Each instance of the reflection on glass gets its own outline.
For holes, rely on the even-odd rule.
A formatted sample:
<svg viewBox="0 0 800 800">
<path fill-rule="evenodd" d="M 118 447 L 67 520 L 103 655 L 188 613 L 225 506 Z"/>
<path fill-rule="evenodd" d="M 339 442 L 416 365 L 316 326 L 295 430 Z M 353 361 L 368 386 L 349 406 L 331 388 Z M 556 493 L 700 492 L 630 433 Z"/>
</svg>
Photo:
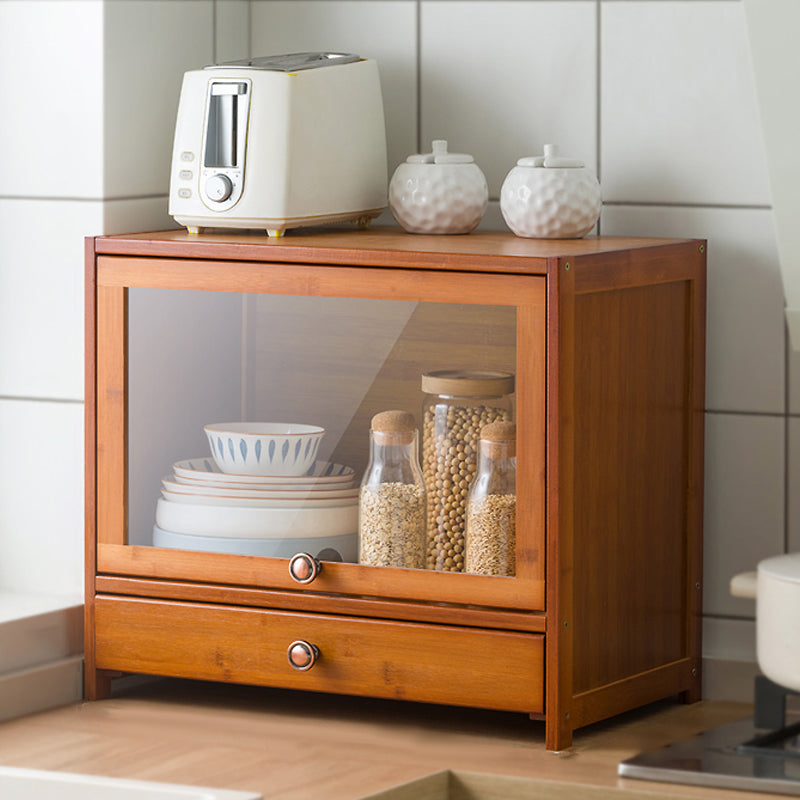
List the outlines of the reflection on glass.
<svg viewBox="0 0 800 800">
<path fill-rule="evenodd" d="M 423 444 L 423 373 L 453 369 L 516 371 L 516 324 L 514 307 L 140 289 L 129 289 L 129 543 L 288 558 L 300 550 L 330 560 L 358 560 L 358 491 L 370 454 L 370 420 L 381 411 L 399 410 L 414 416 L 419 444 Z M 211 455 L 204 425 L 241 420 L 315 425 L 326 429 L 313 468 L 303 476 L 245 476 L 221 472 Z"/>
</svg>

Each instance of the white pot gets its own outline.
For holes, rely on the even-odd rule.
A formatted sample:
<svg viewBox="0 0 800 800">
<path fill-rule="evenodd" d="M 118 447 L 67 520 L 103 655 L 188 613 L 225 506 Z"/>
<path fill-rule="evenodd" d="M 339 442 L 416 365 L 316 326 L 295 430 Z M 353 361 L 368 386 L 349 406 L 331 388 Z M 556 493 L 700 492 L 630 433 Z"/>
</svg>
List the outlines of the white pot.
<svg viewBox="0 0 800 800">
<path fill-rule="evenodd" d="M 580 238 L 587 234 L 597 222 L 601 208 L 601 192 L 599 183 L 593 172 L 584 166 L 582 161 L 559 156 L 557 146 L 549 144 L 544 146 L 544 156 L 525 157 L 518 160 L 517 164 L 508 174 L 501 188 L 500 203 L 502 214 L 509 228 L 518 236 L 528 238 Z"/>
<path fill-rule="evenodd" d="M 469 154 L 448 153 L 446 140 L 435 140 L 432 145 L 432 153 L 412 155 L 395 170 L 389 186 L 389 204 L 394 217 L 403 229 L 411 233 L 444 234 L 462 234 L 471 232 L 480 223 L 488 204 L 488 187 L 485 176 Z"/>
<path fill-rule="evenodd" d="M 785 688 L 800 692 L 800 552 L 765 559 L 758 564 L 756 572 L 743 573 L 733 577 L 730 586 L 731 594 L 738 597 L 752 598 L 756 600 L 757 656 L 760 669 L 769 679 Z"/>
</svg>

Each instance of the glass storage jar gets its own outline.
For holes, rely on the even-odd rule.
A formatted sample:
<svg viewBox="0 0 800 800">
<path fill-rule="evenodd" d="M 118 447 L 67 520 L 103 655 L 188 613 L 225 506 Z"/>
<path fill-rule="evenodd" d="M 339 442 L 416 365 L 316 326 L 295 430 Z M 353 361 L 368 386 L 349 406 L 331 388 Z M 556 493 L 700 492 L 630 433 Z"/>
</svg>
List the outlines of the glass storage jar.
<svg viewBox="0 0 800 800">
<path fill-rule="evenodd" d="M 478 449 L 478 469 L 467 498 L 466 537 L 466 572 L 487 575 L 513 576 L 515 572 L 516 556 L 516 426 L 510 422 L 497 422 L 485 426 L 481 431 Z"/>
<path fill-rule="evenodd" d="M 418 431 L 413 415 L 404 411 L 393 410 L 379 413 L 372 417 L 370 435 L 370 459 L 361 484 L 359 512 L 359 563 L 367 565 L 421 569 L 425 567 L 425 518 L 426 493 L 419 461 Z"/>
<path fill-rule="evenodd" d="M 514 390 L 514 375 L 504 372 L 461 370 L 443 370 L 422 374 L 422 389 L 426 396 L 423 407 L 423 452 L 422 465 L 427 493 L 427 543 L 426 568 L 463 573 L 465 565 L 465 512 L 467 495 L 477 468 L 476 450 L 480 431 L 487 423 L 512 420 L 511 396 Z"/>
</svg>

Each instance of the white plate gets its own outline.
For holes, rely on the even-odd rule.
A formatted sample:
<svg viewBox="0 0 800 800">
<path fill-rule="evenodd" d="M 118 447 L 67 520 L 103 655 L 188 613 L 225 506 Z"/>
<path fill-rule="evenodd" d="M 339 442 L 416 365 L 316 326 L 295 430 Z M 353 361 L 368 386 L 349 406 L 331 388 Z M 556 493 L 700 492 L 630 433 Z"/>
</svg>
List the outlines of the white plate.
<svg viewBox="0 0 800 800">
<path fill-rule="evenodd" d="M 317 461 L 305 476 L 255 476 L 226 474 L 221 472 L 212 458 L 208 456 L 178 461 L 173 466 L 175 480 L 179 482 L 204 483 L 214 483 L 225 486 L 238 487 L 252 486 L 277 488 L 287 486 L 320 486 L 328 484 L 345 485 L 352 483 L 355 477 L 352 467 L 331 462 Z"/>
<path fill-rule="evenodd" d="M 154 525 L 153 538 L 153 546 L 188 550 L 279 558 L 290 558 L 300 552 L 307 553 L 324 561 L 341 561 L 355 563 L 358 559 L 358 533 L 353 533 L 340 536 L 301 539 L 301 543 L 294 539 L 271 539 L 195 536 L 165 531 Z"/>
<path fill-rule="evenodd" d="M 201 536 L 250 538 L 310 538 L 345 535 L 358 530 L 358 502 L 336 507 L 286 508 L 259 508 L 216 505 L 188 502 L 175 502 L 159 497 L 156 506 L 156 525 L 165 531 Z"/>
<path fill-rule="evenodd" d="M 220 486 L 208 484 L 198 485 L 178 482 L 169 477 L 164 477 L 162 481 L 162 488 L 169 492 L 198 497 L 223 497 L 232 499 L 251 500 L 289 500 L 297 502 L 308 500 L 318 501 L 331 500 L 356 500 L 360 491 L 358 487 L 335 488 L 306 486 L 301 489 L 263 489 L 259 487 L 248 487 L 244 488 Z"/>
<path fill-rule="evenodd" d="M 249 508 L 274 508 L 293 509 L 341 507 L 347 506 L 357 502 L 358 490 L 353 490 L 354 494 L 345 497 L 335 498 L 323 498 L 319 499 L 304 497 L 291 498 L 257 497 L 240 497 L 223 494 L 218 495 L 209 493 L 191 494 L 167 489 L 162 487 L 161 493 L 164 498 L 173 502 L 188 504 L 212 505 Z"/>
</svg>

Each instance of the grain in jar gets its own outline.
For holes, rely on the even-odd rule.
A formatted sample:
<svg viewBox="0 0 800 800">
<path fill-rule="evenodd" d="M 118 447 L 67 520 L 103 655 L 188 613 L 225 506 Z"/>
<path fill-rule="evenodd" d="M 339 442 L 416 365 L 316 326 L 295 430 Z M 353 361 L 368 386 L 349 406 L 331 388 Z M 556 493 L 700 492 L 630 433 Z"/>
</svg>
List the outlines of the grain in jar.
<svg viewBox="0 0 800 800">
<path fill-rule="evenodd" d="M 514 390 L 514 375 L 503 372 L 464 370 L 444 370 L 425 373 L 422 377 L 422 389 L 426 396 L 423 408 L 423 446 L 422 467 L 427 495 L 427 531 L 426 568 L 463 573 L 465 566 L 466 499 L 477 467 L 477 445 L 480 432 L 485 425 L 498 421 L 512 421 L 511 396 Z"/>
<path fill-rule="evenodd" d="M 484 427 L 481 432 L 478 448 L 478 470 L 467 499 L 466 544 L 466 572 L 487 575 L 514 576 L 516 569 L 516 426 L 510 422 L 497 422 Z"/>
<path fill-rule="evenodd" d="M 419 460 L 418 431 L 412 414 L 398 410 L 377 413 L 372 419 L 370 434 L 370 460 L 361 483 L 359 513 L 359 562 L 365 565 L 407 568 L 425 568 L 425 514 L 426 494 Z"/>
</svg>

